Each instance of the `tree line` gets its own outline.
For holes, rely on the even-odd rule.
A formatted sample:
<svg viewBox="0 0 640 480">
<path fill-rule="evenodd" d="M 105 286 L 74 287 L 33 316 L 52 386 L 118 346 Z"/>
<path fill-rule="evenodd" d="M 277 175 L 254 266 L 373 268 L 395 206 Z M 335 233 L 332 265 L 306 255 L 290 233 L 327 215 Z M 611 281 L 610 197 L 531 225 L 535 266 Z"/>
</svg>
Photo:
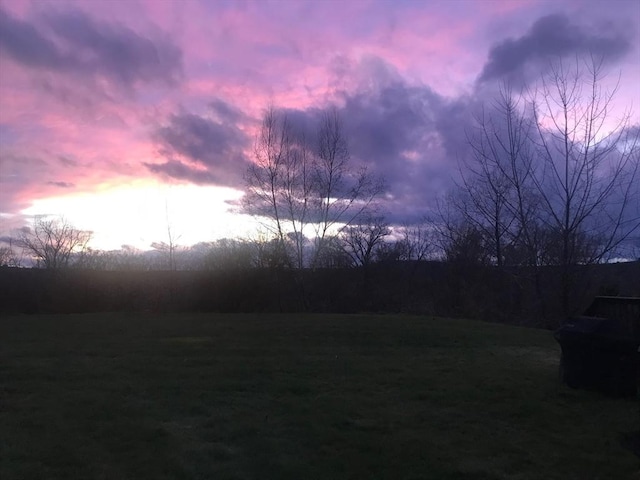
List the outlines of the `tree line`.
<svg viewBox="0 0 640 480">
<path fill-rule="evenodd" d="M 154 241 L 148 251 L 125 245 L 118 250 L 104 250 L 94 249 L 88 246 L 93 233 L 75 228 L 68 220 L 58 217 L 37 217 L 33 223 L 33 228 L 23 230 L 21 234 L 0 250 L 0 267 L 29 267 L 53 270 L 77 269 L 84 270 L 139 270 L 143 271 L 162 270 L 224 270 L 262 268 L 293 268 L 290 260 L 284 255 L 291 252 L 291 244 L 282 242 L 281 238 L 274 238 L 260 231 L 252 238 L 226 238 L 185 246 Z M 321 253 L 315 260 L 315 268 L 351 268 L 393 261 L 423 260 L 432 259 L 436 249 L 431 242 L 427 225 L 412 225 L 392 226 L 381 216 L 369 219 L 370 223 L 362 223 L 342 229 L 339 235 L 328 238 Z M 303 244 L 300 248 L 305 259 L 314 253 Z"/>
</svg>

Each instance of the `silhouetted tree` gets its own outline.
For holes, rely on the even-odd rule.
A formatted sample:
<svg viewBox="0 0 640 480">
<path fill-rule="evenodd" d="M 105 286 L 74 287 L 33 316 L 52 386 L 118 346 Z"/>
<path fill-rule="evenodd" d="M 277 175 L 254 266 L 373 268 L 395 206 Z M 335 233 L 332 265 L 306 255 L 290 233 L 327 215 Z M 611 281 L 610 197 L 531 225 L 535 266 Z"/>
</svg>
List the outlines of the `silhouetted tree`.
<svg viewBox="0 0 640 480">
<path fill-rule="evenodd" d="M 464 265 L 487 265 L 490 261 L 485 237 L 480 229 L 472 225 L 461 225 L 461 226 L 452 232 L 448 243 L 445 247 L 445 256 L 447 261 Z"/>
<path fill-rule="evenodd" d="M 408 260 L 408 251 L 406 243 L 401 240 L 386 240 L 379 242 L 374 253 L 374 261 L 377 263 L 383 263 L 403 261 Z"/>
<path fill-rule="evenodd" d="M 0 247 L 0 267 L 22 267 L 22 257 L 17 252 L 14 246 L 16 242 L 13 238 L 9 238 L 5 240 L 8 245 Z"/>
<path fill-rule="evenodd" d="M 384 238 L 391 234 L 391 231 L 388 223 L 382 215 L 365 214 L 361 216 L 354 224 L 344 229 L 340 236 L 344 245 L 344 249 L 352 260 L 353 265 L 367 267 L 375 258 L 377 249 L 383 244 Z"/>
<path fill-rule="evenodd" d="M 73 254 L 84 250 L 92 236 L 91 232 L 75 229 L 65 218 L 57 218 L 35 217 L 32 228 L 25 227 L 20 235 L 19 243 L 36 261 L 36 266 L 48 269 L 60 269 L 68 267 Z"/>
<path fill-rule="evenodd" d="M 420 223 L 414 224 L 405 224 L 392 230 L 394 234 L 399 234 L 400 238 L 398 241 L 401 246 L 402 253 L 400 259 L 403 260 L 413 260 L 422 261 L 427 259 L 433 254 L 435 245 L 435 232 L 433 226 L 430 222 L 424 220 Z"/>
<path fill-rule="evenodd" d="M 540 199 L 541 221 L 556 234 L 559 245 L 559 263 L 562 267 L 562 303 L 564 314 L 568 314 L 570 286 L 570 267 L 578 263 L 590 263 L 599 261 L 611 254 L 627 237 L 640 227 L 640 219 L 629 212 L 632 199 L 639 194 L 638 172 L 640 129 L 629 129 L 630 115 L 627 111 L 618 121 L 612 118 L 613 99 L 617 90 L 608 91 L 604 90 L 602 62 L 593 59 L 589 62 L 572 64 L 559 63 L 553 65 L 549 75 L 544 77 L 532 100 L 536 129 L 537 160 L 541 163 L 540 174 L 533 176 Z"/>
<path fill-rule="evenodd" d="M 208 270 L 245 270 L 254 267 L 256 262 L 254 247 L 250 242 L 240 239 L 233 239 L 223 238 L 210 243 L 207 247 L 206 251 L 201 253 L 204 268 Z"/>
<path fill-rule="evenodd" d="M 639 194 L 638 166 L 640 151 L 640 129 L 631 127 L 629 111 L 614 120 L 612 112 L 615 90 L 604 90 L 602 62 L 591 58 L 585 62 L 556 62 L 535 87 L 517 96 L 505 85 L 494 103 L 477 118 L 477 129 L 468 137 L 474 156 L 464 164 L 460 194 L 451 197 L 452 203 L 468 222 L 482 231 L 495 263 L 519 262 L 536 267 L 547 263 L 561 266 L 561 302 L 564 314 L 568 315 L 572 265 L 599 262 L 615 254 L 619 246 L 640 227 L 640 219 L 630 211 Z"/>
<path fill-rule="evenodd" d="M 453 198 L 455 206 L 464 216 L 466 221 L 482 231 L 491 250 L 490 255 L 499 267 L 505 263 L 505 251 L 517 241 L 531 251 L 535 250 L 531 229 L 537 221 L 535 217 L 536 198 L 533 192 L 534 159 L 531 135 L 533 127 L 531 118 L 522 110 L 524 102 L 516 96 L 507 85 L 503 85 L 496 99 L 475 118 L 476 127 L 466 135 L 472 152 L 471 158 L 463 161 L 460 169 L 461 173 L 460 194 Z"/>
<path fill-rule="evenodd" d="M 354 170 L 349 164 L 350 156 L 348 144 L 341 118 L 335 108 L 324 112 L 318 131 L 318 147 L 312 175 L 316 195 L 314 200 L 319 218 L 314 222 L 315 232 L 315 251 L 310 265 L 315 266 L 318 257 L 325 245 L 328 235 L 349 226 L 359 217 L 367 212 L 371 204 L 383 189 L 383 181 L 368 174 L 365 168 Z M 370 213 L 364 216 L 371 217 Z"/>
<path fill-rule="evenodd" d="M 316 260 L 315 266 L 318 268 L 346 268 L 352 266 L 353 263 L 351 258 L 345 250 L 343 242 L 339 236 L 325 237 L 324 246 Z"/>
<path fill-rule="evenodd" d="M 263 225 L 274 239 L 280 260 L 286 265 L 302 267 L 304 258 L 302 244 L 297 244 L 295 254 L 290 257 L 288 253 L 288 233 L 292 230 L 296 240 L 300 241 L 308 221 L 311 198 L 311 161 L 308 154 L 308 147 L 304 138 L 296 138 L 291 125 L 285 115 L 279 115 L 272 106 L 264 114 L 261 127 L 254 148 L 254 161 L 248 169 L 245 177 L 247 190 L 244 199 L 244 209 L 265 220 Z M 263 241 L 260 246 L 265 246 Z"/>
<path fill-rule="evenodd" d="M 306 137 L 295 131 L 284 114 L 280 114 L 272 107 L 266 111 L 254 150 L 255 161 L 248 169 L 246 176 L 245 210 L 266 220 L 265 226 L 279 244 L 279 250 L 288 265 L 299 268 L 306 265 L 317 266 L 329 238 L 351 223 L 361 213 L 366 210 L 382 189 L 382 184 L 367 173 L 365 169 L 355 170 L 351 168 L 348 144 L 338 112 L 334 109 L 323 113 L 317 132 L 316 148 L 311 147 Z M 313 232 L 313 238 L 307 238 Z"/>
</svg>

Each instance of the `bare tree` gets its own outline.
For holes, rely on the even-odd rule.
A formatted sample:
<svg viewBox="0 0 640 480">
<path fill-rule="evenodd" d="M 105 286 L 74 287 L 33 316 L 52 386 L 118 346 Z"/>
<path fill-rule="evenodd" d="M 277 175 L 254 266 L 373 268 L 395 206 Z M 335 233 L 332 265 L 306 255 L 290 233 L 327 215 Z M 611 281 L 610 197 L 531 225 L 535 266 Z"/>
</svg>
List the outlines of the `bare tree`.
<svg viewBox="0 0 640 480">
<path fill-rule="evenodd" d="M 317 133 L 316 149 L 312 148 L 304 135 L 294 131 L 285 114 L 280 114 L 272 107 L 266 111 L 254 150 L 255 161 L 248 169 L 246 176 L 245 210 L 266 220 L 265 226 L 279 244 L 279 248 L 288 265 L 299 268 L 308 265 L 314 267 L 318 265 L 329 238 L 335 235 L 368 207 L 381 190 L 382 185 L 364 170 L 354 171 L 350 166 L 348 144 L 338 112 L 334 109 L 323 114 Z"/>
<path fill-rule="evenodd" d="M 344 245 L 340 236 L 337 235 L 325 237 L 323 249 L 316 260 L 315 267 L 320 268 L 347 268 L 353 265 L 352 259 L 345 250 Z"/>
<path fill-rule="evenodd" d="M 7 246 L 8 247 L 2 246 L 4 247 L 0 247 L 0 267 L 11 266 L 11 260 L 13 256 L 13 253 L 11 248 Z"/>
<path fill-rule="evenodd" d="M 384 240 L 377 245 L 374 254 L 374 259 L 376 263 L 390 263 L 402 261 L 406 261 L 408 257 L 407 244 L 402 240 Z"/>
<path fill-rule="evenodd" d="M 375 257 L 376 250 L 383 242 L 385 237 L 391 234 L 391 230 L 388 223 L 382 215 L 365 214 L 358 219 L 354 224 L 344 229 L 340 236 L 344 245 L 344 249 L 352 259 L 353 265 L 367 267 Z"/>
<path fill-rule="evenodd" d="M 490 258 L 486 244 L 486 238 L 481 230 L 476 226 L 469 224 L 464 224 L 453 230 L 449 240 L 445 247 L 445 254 L 447 261 L 467 266 L 474 265 L 485 265 L 489 263 Z"/>
<path fill-rule="evenodd" d="M 181 248 L 175 243 L 175 239 L 170 232 L 167 242 L 152 242 L 150 246 L 160 256 L 155 263 L 157 264 L 156 268 L 164 270 L 166 269 L 174 271 L 178 269 L 178 259 Z"/>
<path fill-rule="evenodd" d="M 181 235 L 177 235 L 170 220 L 168 203 L 165 199 L 165 208 L 166 230 L 167 236 L 165 241 L 153 241 L 150 246 L 161 255 L 161 259 L 156 268 L 174 271 L 178 269 L 178 259 L 181 249 L 177 243 Z"/>
<path fill-rule="evenodd" d="M 170 270 L 176 270 L 177 268 L 176 255 L 178 248 L 177 242 L 181 235 L 176 236 L 176 234 L 171 223 L 169 213 L 168 201 L 165 199 L 165 215 L 166 221 L 167 239 L 166 243 L 162 242 L 168 255 L 168 262 Z"/>
<path fill-rule="evenodd" d="M 113 270 L 126 270 L 131 271 L 136 270 L 147 271 L 153 269 L 153 263 L 146 253 L 131 245 L 122 245 L 120 250 L 109 252 L 110 262 Z"/>
<path fill-rule="evenodd" d="M 350 168 L 349 162 L 350 158 L 348 143 L 338 111 L 334 108 L 323 113 L 318 133 L 318 148 L 313 173 L 317 219 L 315 223 L 315 252 L 311 263 L 314 267 L 326 241 L 327 235 L 337 228 L 338 231 L 350 225 L 369 208 L 372 202 L 383 190 L 382 180 L 371 177 L 365 168 L 356 171 Z"/>
<path fill-rule="evenodd" d="M 406 224 L 399 228 L 394 228 L 394 233 L 398 233 L 402 236 L 399 241 L 402 245 L 402 252 L 401 260 L 411 260 L 422 261 L 428 259 L 434 251 L 434 231 L 431 225 L 426 220 L 418 224 Z"/>
<path fill-rule="evenodd" d="M 249 237 L 244 240 L 246 243 L 251 253 L 251 266 L 258 268 L 283 268 L 291 266 L 291 260 L 294 256 L 292 253 L 292 246 L 285 240 L 284 244 L 279 237 L 273 236 L 269 231 L 259 230 Z"/>
<path fill-rule="evenodd" d="M 533 283 L 540 307 L 544 311 L 539 267 L 547 261 L 548 233 L 541 224 L 539 216 L 539 200 L 534 178 L 538 170 L 535 148 L 532 138 L 535 128 L 532 115 L 527 109 L 527 101 L 522 92 L 515 94 L 508 84 L 503 84 L 494 100 L 482 109 L 482 113 L 475 117 L 475 128 L 467 134 L 467 140 L 471 148 L 472 157 L 461 165 L 461 200 L 454 197 L 454 206 L 463 213 L 466 223 L 482 232 L 487 243 L 480 242 L 476 232 L 472 235 L 467 228 L 465 235 L 460 235 L 459 229 L 453 231 L 448 243 L 447 257 L 451 259 L 452 249 L 463 238 L 477 247 L 484 244 L 490 249 L 490 259 L 499 267 L 506 265 L 516 265 L 532 267 L 518 271 L 512 278 L 517 282 L 523 280 Z M 458 251 L 453 257 L 460 258 L 462 252 Z M 482 263 L 481 257 L 474 260 Z"/>
<path fill-rule="evenodd" d="M 201 267 L 210 270 L 245 270 L 254 267 L 256 260 L 254 250 L 254 246 L 248 241 L 240 239 L 235 239 L 223 238 L 207 244 L 205 251 L 200 253 L 202 262 Z"/>
<path fill-rule="evenodd" d="M 573 263 L 575 237 L 586 233 L 603 239 L 600 246 L 593 254 L 593 262 L 601 259 L 640 226 L 640 220 L 626 216 L 633 197 L 638 195 L 637 175 L 638 167 L 639 129 L 629 129 L 630 113 L 626 112 L 619 120 L 611 119 L 615 91 L 605 91 L 602 82 L 604 78 L 601 63 L 593 60 L 589 63 L 568 66 L 562 63 L 554 65 L 549 76 L 544 78 L 533 105 L 537 128 L 536 142 L 540 161 L 544 164 L 543 174 L 536 178 L 546 216 L 545 221 L 561 234 L 563 263 Z"/>
<path fill-rule="evenodd" d="M 533 266 L 553 264 L 561 266 L 561 305 L 565 315 L 569 313 L 569 299 L 572 286 L 572 265 L 600 262 L 615 254 L 622 243 L 640 228 L 638 212 L 632 212 L 639 193 L 638 168 L 640 149 L 640 129 L 630 125 L 630 111 L 614 119 L 613 102 L 617 88 L 610 91 L 604 89 L 602 62 L 591 57 L 588 61 L 560 62 L 553 64 L 538 86 L 516 95 L 504 85 L 494 103 L 477 118 L 477 130 L 468 137 L 473 154 L 462 170 L 462 182 L 457 195 L 449 198 L 468 223 L 481 231 L 491 247 L 496 264 L 502 265 L 505 261 Z"/>
<path fill-rule="evenodd" d="M 533 177 L 535 168 L 531 135 L 533 128 L 531 117 L 526 114 L 522 98 L 515 95 L 508 85 L 503 84 L 495 100 L 476 117 L 476 127 L 467 137 L 472 153 L 471 159 L 464 162 L 461 169 L 462 182 L 459 186 L 463 193 L 457 200 L 456 206 L 464 215 L 467 221 L 483 231 L 492 248 L 492 256 L 499 267 L 505 263 L 505 252 L 513 250 L 513 244 L 522 245 L 529 254 L 529 264 L 535 264 L 535 229 L 536 197 L 534 193 Z"/>
<path fill-rule="evenodd" d="M 109 252 L 94 249 L 87 247 L 81 251 L 76 255 L 75 260 L 71 266 L 75 269 L 88 270 L 109 270 Z"/>
<path fill-rule="evenodd" d="M 286 117 L 278 114 L 272 106 L 265 113 L 254 149 L 254 161 L 247 170 L 245 178 L 247 190 L 244 199 L 244 206 L 246 210 L 266 220 L 263 225 L 275 239 L 277 250 L 284 254 L 287 250 L 288 222 L 295 233 L 301 232 L 294 237 L 299 240 L 306 221 L 308 202 L 305 192 L 297 192 L 298 188 L 307 184 L 306 166 L 298 163 L 300 157 L 294 153 L 295 141 L 292 129 Z M 297 263 L 301 263 L 302 252 L 299 248 Z M 285 264 L 292 264 L 295 260 L 287 257 Z"/>
<path fill-rule="evenodd" d="M 33 224 L 33 228 L 25 227 L 19 239 L 20 244 L 36 261 L 36 266 L 48 269 L 61 269 L 69 266 L 73 255 L 84 250 L 92 236 L 91 232 L 75 229 L 65 218 L 56 218 L 36 217 Z"/>
<path fill-rule="evenodd" d="M 11 237 L 4 239 L 7 245 L 0 247 L 0 267 L 22 267 L 22 257 L 18 254 L 14 248 L 15 240 Z"/>
<path fill-rule="evenodd" d="M 613 118 L 613 101 L 617 88 L 610 91 L 604 90 L 602 62 L 592 57 L 589 62 L 578 62 L 570 65 L 562 62 L 553 65 L 548 76 L 544 77 L 532 101 L 533 111 L 537 127 L 535 139 L 538 160 L 542 167 L 539 174 L 533 177 L 539 194 L 542 220 L 546 226 L 554 232 L 560 247 L 558 262 L 562 267 L 562 305 L 565 315 L 569 311 L 570 267 L 577 263 L 590 263 L 600 261 L 616 250 L 619 245 L 640 227 L 640 219 L 629 211 L 633 200 L 639 195 L 638 162 L 640 142 L 639 129 L 630 128 L 630 113 L 626 112 L 617 120 Z"/>
</svg>

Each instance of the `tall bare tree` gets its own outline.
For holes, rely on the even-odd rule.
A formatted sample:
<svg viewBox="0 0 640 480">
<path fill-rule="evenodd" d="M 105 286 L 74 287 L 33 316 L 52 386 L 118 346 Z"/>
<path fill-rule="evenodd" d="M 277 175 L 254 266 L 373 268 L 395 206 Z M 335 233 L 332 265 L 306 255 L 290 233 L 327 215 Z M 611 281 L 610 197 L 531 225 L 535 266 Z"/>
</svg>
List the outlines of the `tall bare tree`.
<svg viewBox="0 0 640 480">
<path fill-rule="evenodd" d="M 309 173 L 311 169 L 307 153 L 308 149 L 304 139 L 297 139 L 287 117 L 276 112 L 275 107 L 271 107 L 265 112 L 254 148 L 254 161 L 247 170 L 245 178 L 247 190 L 244 199 L 245 209 L 266 220 L 263 225 L 275 240 L 281 257 L 287 259 L 286 264 L 301 267 L 303 262 L 304 231 L 308 218 L 311 191 Z M 296 252 L 294 258 L 290 258 L 288 244 L 292 237 L 296 245 Z M 293 236 L 288 235 L 293 230 Z"/>
<path fill-rule="evenodd" d="M 86 247 L 92 236 L 91 232 L 76 229 L 65 218 L 57 218 L 35 217 L 32 228 L 25 227 L 20 235 L 19 243 L 36 261 L 36 265 L 48 269 L 60 269 L 68 267 L 74 254 L 82 252 Z"/>
<path fill-rule="evenodd" d="M 483 232 L 486 239 L 491 239 L 492 251 L 498 265 L 505 261 L 537 266 L 551 264 L 561 266 L 561 302 L 563 314 L 569 314 L 572 265 L 599 262 L 614 254 L 622 243 L 640 228 L 638 213 L 633 211 L 639 195 L 640 128 L 631 125 L 629 110 L 616 117 L 613 103 L 617 89 L 605 90 L 602 62 L 591 57 L 574 63 L 563 61 L 553 64 L 537 85 L 526 92 L 515 94 L 505 85 L 489 109 L 476 119 L 478 128 L 468 139 L 474 156 L 463 168 L 461 192 L 451 201 L 468 222 Z"/>
<path fill-rule="evenodd" d="M 329 110 L 322 115 L 317 131 L 316 148 L 311 147 L 307 137 L 294 130 L 287 117 L 271 107 L 265 112 L 254 150 L 255 161 L 248 169 L 246 176 L 245 210 L 266 219 L 266 227 L 277 241 L 283 257 L 288 259 L 288 264 L 294 267 L 317 266 L 330 238 L 348 225 L 369 206 L 382 189 L 382 184 L 367 173 L 366 169 L 354 170 L 351 166 L 347 139 L 337 109 Z"/>
<path fill-rule="evenodd" d="M 177 259 L 180 248 L 177 243 L 181 235 L 177 235 L 170 219 L 168 200 L 165 199 L 165 208 L 166 230 L 167 234 L 166 241 L 154 242 L 151 243 L 151 247 L 162 254 L 166 259 L 166 265 L 162 267 L 174 271 L 178 269 L 178 263 Z"/>
<path fill-rule="evenodd" d="M 350 156 L 347 139 L 342 121 L 337 110 L 333 108 L 323 113 L 318 132 L 318 148 L 313 173 L 317 218 L 315 222 L 315 249 L 311 265 L 315 266 L 325 244 L 328 235 L 349 225 L 369 208 L 372 202 L 383 190 L 382 180 L 370 175 L 364 167 L 356 171 L 349 166 Z"/>
<path fill-rule="evenodd" d="M 617 89 L 605 90 L 602 62 L 591 57 L 587 62 L 576 61 L 572 64 L 560 62 L 551 66 L 550 74 L 544 77 L 532 100 L 532 106 L 536 127 L 535 143 L 537 148 L 537 158 L 541 165 L 540 174 L 533 177 L 539 194 L 543 222 L 556 236 L 560 245 L 558 262 L 562 267 L 562 303 L 564 314 L 568 313 L 571 284 L 570 267 L 577 263 L 591 263 L 603 260 L 640 227 L 640 219 L 630 211 L 631 204 L 639 194 L 638 168 L 640 141 L 639 129 L 630 128 L 630 111 L 625 112 L 615 119 L 613 102 Z"/>
<path fill-rule="evenodd" d="M 527 252 L 527 263 L 536 264 L 536 253 L 535 230 L 536 196 L 534 192 L 533 176 L 536 172 L 532 140 L 533 122 L 524 109 L 526 101 L 514 94 L 508 85 L 504 84 L 493 102 L 476 117 L 476 128 L 468 134 L 468 142 L 471 147 L 472 158 L 464 163 L 461 169 L 462 182 L 460 187 L 464 194 L 458 200 L 457 208 L 464 213 L 467 221 L 483 231 L 492 246 L 492 254 L 498 266 L 502 266 L 507 252 L 517 245 Z"/>
</svg>

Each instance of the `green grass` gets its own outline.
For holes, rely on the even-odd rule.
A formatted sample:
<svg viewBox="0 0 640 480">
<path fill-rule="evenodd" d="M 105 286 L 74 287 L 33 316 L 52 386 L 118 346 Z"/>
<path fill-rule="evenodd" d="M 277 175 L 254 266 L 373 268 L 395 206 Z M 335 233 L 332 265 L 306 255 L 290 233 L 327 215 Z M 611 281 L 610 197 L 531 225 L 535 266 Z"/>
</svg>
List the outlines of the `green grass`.
<svg viewBox="0 0 640 480">
<path fill-rule="evenodd" d="M 549 332 L 466 321 L 395 316 L 245 315 L 103 315 L 19 316 L 0 319 L 0 477 L 4 479 L 472 479 L 639 479 L 639 459 L 618 445 L 617 435 L 638 428 L 638 407 L 634 400 L 612 400 L 595 393 L 571 390 L 558 384 L 557 370 L 559 349 Z"/>
</svg>

